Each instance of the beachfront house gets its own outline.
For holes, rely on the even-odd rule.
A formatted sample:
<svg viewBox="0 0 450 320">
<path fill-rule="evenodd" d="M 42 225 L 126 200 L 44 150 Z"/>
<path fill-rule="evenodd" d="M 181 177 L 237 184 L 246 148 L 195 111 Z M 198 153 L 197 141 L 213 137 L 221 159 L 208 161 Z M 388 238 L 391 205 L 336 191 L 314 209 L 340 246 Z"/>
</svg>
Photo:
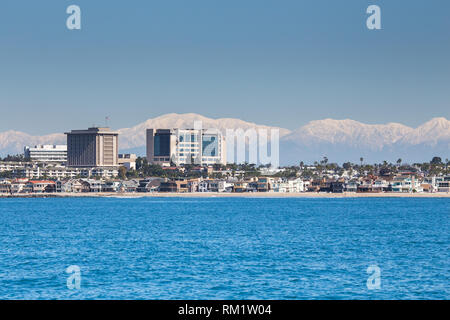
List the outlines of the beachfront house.
<svg viewBox="0 0 450 320">
<path fill-rule="evenodd" d="M 248 186 L 249 182 L 243 181 L 237 181 L 239 182 L 235 182 L 233 188 L 233 192 L 238 193 L 248 192 Z"/>
<path fill-rule="evenodd" d="M 350 180 L 352 181 L 348 181 L 345 185 L 345 191 L 348 192 L 352 192 L 356 193 L 357 191 L 358 185 L 359 185 L 358 181 L 354 180 Z"/>
<path fill-rule="evenodd" d="M 139 182 L 135 180 L 130 180 L 128 181 L 122 181 L 120 182 L 119 191 L 121 192 L 130 193 L 134 193 L 136 192 L 139 185 Z"/>
<path fill-rule="evenodd" d="M 224 180 L 211 180 L 209 183 L 209 188 L 211 192 L 227 192 L 228 189 L 229 191 L 232 189 L 233 185 L 232 183 L 229 183 Z"/>
<path fill-rule="evenodd" d="M 20 178 L 15 180 L 11 183 L 11 191 L 13 194 L 16 193 L 24 193 L 24 189 L 27 183 L 28 183 L 28 179 L 24 178 Z"/>
<path fill-rule="evenodd" d="M 202 193 L 211 191 L 209 189 L 209 181 L 205 180 L 201 180 L 203 181 L 199 181 L 198 184 L 197 188 L 197 192 L 201 192 Z"/>
<path fill-rule="evenodd" d="M 301 178 L 291 179 L 283 179 L 279 178 L 281 179 L 276 179 L 272 184 L 272 189 L 274 192 L 283 193 L 298 193 L 303 192 L 305 191 L 304 184 L 303 180 Z"/>
<path fill-rule="evenodd" d="M 40 180 L 30 180 L 25 186 L 23 190 L 25 194 L 26 193 L 52 193 L 56 192 L 56 184 L 54 181 Z"/>
<path fill-rule="evenodd" d="M 264 177 L 259 177 L 257 181 L 256 186 L 257 192 L 267 192 L 271 191 L 272 187 L 273 183 L 274 185 L 275 180 L 274 178 Z"/>
<path fill-rule="evenodd" d="M 449 193 L 450 191 L 450 176 L 445 176 L 447 177 L 443 178 L 443 181 L 439 182 L 437 187 L 437 191 L 440 192 L 444 192 Z"/>
<path fill-rule="evenodd" d="M 68 193 L 76 193 L 89 192 L 89 186 L 81 180 L 79 179 L 71 179 L 62 184 L 61 188 L 61 192 Z"/>
<path fill-rule="evenodd" d="M 11 182 L 4 180 L 0 182 L 0 194 L 11 194 Z"/>
<path fill-rule="evenodd" d="M 420 183 L 418 179 L 415 178 L 415 176 L 398 176 L 393 179 L 392 184 L 392 192 L 400 192 L 404 193 L 415 192 L 422 192 L 423 190 Z"/>
<path fill-rule="evenodd" d="M 188 192 L 188 181 L 183 179 L 179 179 L 181 180 L 172 180 L 161 182 L 160 186 L 159 187 L 159 192 L 170 193 L 184 193 Z"/>
<path fill-rule="evenodd" d="M 160 178 L 149 178 L 147 179 L 139 180 L 138 185 L 136 189 L 137 192 L 142 193 L 150 192 L 154 192 L 158 191 L 159 188 L 162 181 L 166 181 L 164 179 Z"/>
<path fill-rule="evenodd" d="M 81 181 L 88 185 L 89 189 L 89 192 L 96 193 L 102 192 L 102 183 L 104 183 L 100 180 L 88 179 L 84 179 Z"/>
<path fill-rule="evenodd" d="M 104 192 L 108 192 L 112 193 L 119 192 L 120 190 L 121 185 L 122 185 L 120 181 L 105 181 L 107 182 L 103 182 L 101 186 L 101 191 Z"/>
</svg>

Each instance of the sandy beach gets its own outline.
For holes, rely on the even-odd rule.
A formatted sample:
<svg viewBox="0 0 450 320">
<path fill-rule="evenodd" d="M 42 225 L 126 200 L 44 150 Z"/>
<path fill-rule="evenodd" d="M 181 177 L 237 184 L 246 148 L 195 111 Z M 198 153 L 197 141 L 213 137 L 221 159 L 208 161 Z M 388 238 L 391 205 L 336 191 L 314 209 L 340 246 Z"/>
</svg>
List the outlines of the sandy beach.
<svg viewBox="0 0 450 320">
<path fill-rule="evenodd" d="M 208 193 L 65 193 L 43 194 L 22 194 L 12 195 L 0 194 L 0 198 L 54 198 L 77 197 L 81 198 L 90 197 L 119 198 L 139 198 L 148 197 L 181 198 L 212 198 L 216 197 L 225 198 L 229 197 L 230 198 L 450 198 L 450 193 L 316 193 L 312 192 L 300 193 L 276 193 L 272 192 L 264 193 L 214 193 L 210 192 Z"/>
</svg>

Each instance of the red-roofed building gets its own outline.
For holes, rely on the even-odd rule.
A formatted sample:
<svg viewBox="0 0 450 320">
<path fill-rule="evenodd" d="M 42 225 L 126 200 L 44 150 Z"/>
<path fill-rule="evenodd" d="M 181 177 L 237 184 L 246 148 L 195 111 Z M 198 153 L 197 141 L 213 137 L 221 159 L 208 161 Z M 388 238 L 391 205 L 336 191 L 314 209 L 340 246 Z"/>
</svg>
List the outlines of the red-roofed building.
<svg viewBox="0 0 450 320">
<path fill-rule="evenodd" d="M 51 193 L 56 192 L 56 184 L 54 181 L 40 180 L 30 180 L 26 185 L 24 189 L 25 192 L 30 193 Z"/>
</svg>

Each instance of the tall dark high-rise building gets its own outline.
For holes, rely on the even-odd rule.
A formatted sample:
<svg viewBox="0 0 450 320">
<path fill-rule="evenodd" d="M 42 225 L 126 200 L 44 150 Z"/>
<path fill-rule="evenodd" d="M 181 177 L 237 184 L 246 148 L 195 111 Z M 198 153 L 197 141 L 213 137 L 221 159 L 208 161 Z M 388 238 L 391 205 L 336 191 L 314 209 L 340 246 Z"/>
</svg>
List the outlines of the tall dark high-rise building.
<svg viewBox="0 0 450 320">
<path fill-rule="evenodd" d="M 107 128 L 99 128 L 95 127 L 84 130 L 73 130 L 67 133 L 67 166 L 72 167 L 113 167 L 118 166 L 118 132 L 114 132 Z"/>
</svg>

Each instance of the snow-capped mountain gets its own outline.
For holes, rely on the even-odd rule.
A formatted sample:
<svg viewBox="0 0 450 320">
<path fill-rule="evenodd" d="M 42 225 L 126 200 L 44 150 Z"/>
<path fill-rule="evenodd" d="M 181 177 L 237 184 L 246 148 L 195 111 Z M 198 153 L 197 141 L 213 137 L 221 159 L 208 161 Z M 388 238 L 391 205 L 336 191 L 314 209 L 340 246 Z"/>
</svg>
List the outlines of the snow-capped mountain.
<svg viewBox="0 0 450 320">
<path fill-rule="evenodd" d="M 379 125 L 365 124 L 352 120 L 338 120 L 328 119 L 311 122 L 287 135 L 281 139 L 280 147 L 281 163 L 296 163 L 300 160 L 308 162 L 322 159 L 325 155 L 331 161 L 340 162 L 349 161 L 358 162 L 361 156 L 368 162 L 395 161 L 400 158 L 408 162 L 430 161 L 433 156 L 439 156 L 444 159 L 450 157 L 450 121 L 444 118 L 435 118 L 416 128 L 412 128 L 396 123 L 391 123 Z"/>
<path fill-rule="evenodd" d="M 27 146 L 32 146 L 40 144 L 66 144 L 66 138 L 64 134 L 51 134 L 43 136 L 33 136 L 22 132 L 16 131 L 7 131 L 0 134 L 0 155 L 15 154 L 23 153 L 24 147 Z"/>
<path fill-rule="evenodd" d="M 435 118 L 416 128 L 412 128 L 398 123 L 378 124 L 366 124 L 352 120 L 337 120 L 329 119 L 313 121 L 293 131 L 287 129 L 279 128 L 280 132 L 280 150 L 281 164 L 294 164 L 300 161 L 311 162 L 322 159 L 325 155 L 330 161 L 340 162 L 347 161 L 358 162 L 361 156 L 368 162 L 395 161 L 399 158 L 410 162 L 430 160 L 434 156 L 439 156 L 444 159 L 450 157 L 450 121 L 444 118 Z M 176 114 L 172 113 L 148 120 L 131 128 L 120 129 L 119 143 L 121 152 L 133 151 L 145 155 L 145 137 L 147 128 L 193 128 L 196 121 L 202 121 L 203 128 L 216 128 L 222 131 L 229 129 L 267 129 L 276 128 L 231 118 L 213 119 L 196 114 Z M 61 134 L 52 134 L 44 136 L 32 136 L 25 133 L 13 131 L 8 131 L 0 134 L 0 155 L 21 153 L 25 145 L 48 144 L 65 144 L 65 136 Z"/>
<path fill-rule="evenodd" d="M 201 121 L 203 129 L 214 128 L 225 132 L 226 129 L 241 129 L 246 130 L 250 128 L 261 129 L 270 129 L 276 127 L 271 127 L 248 122 L 238 119 L 227 118 L 215 119 L 208 118 L 194 113 L 182 114 L 171 113 L 147 120 L 131 128 L 127 128 L 119 129 L 119 146 L 121 151 L 132 151 L 141 154 L 145 154 L 146 138 L 146 129 L 151 128 L 193 128 L 196 121 Z M 53 134 L 42 136 L 32 136 L 23 132 L 13 131 L 8 131 L 0 134 L 0 155 L 15 154 L 22 153 L 24 146 L 31 146 L 41 144 L 66 144 L 66 138 L 64 134 Z M 281 128 L 275 128 L 279 129 L 280 137 L 290 134 L 290 130 Z"/>
<path fill-rule="evenodd" d="M 285 137 L 284 141 L 290 141 L 298 144 L 313 145 L 319 143 L 344 144 L 353 147 L 369 147 L 375 150 L 379 150 L 387 145 L 391 145 L 413 132 L 415 129 L 396 123 L 391 123 L 380 125 L 371 125 L 365 124 L 352 120 L 340 120 L 327 119 L 323 120 L 313 121 L 302 127 L 301 127 Z"/>
<path fill-rule="evenodd" d="M 415 129 L 409 134 L 402 138 L 401 143 L 415 145 L 422 144 L 435 145 L 440 142 L 450 140 L 450 121 L 445 118 L 435 118 L 427 122 Z"/>
</svg>

